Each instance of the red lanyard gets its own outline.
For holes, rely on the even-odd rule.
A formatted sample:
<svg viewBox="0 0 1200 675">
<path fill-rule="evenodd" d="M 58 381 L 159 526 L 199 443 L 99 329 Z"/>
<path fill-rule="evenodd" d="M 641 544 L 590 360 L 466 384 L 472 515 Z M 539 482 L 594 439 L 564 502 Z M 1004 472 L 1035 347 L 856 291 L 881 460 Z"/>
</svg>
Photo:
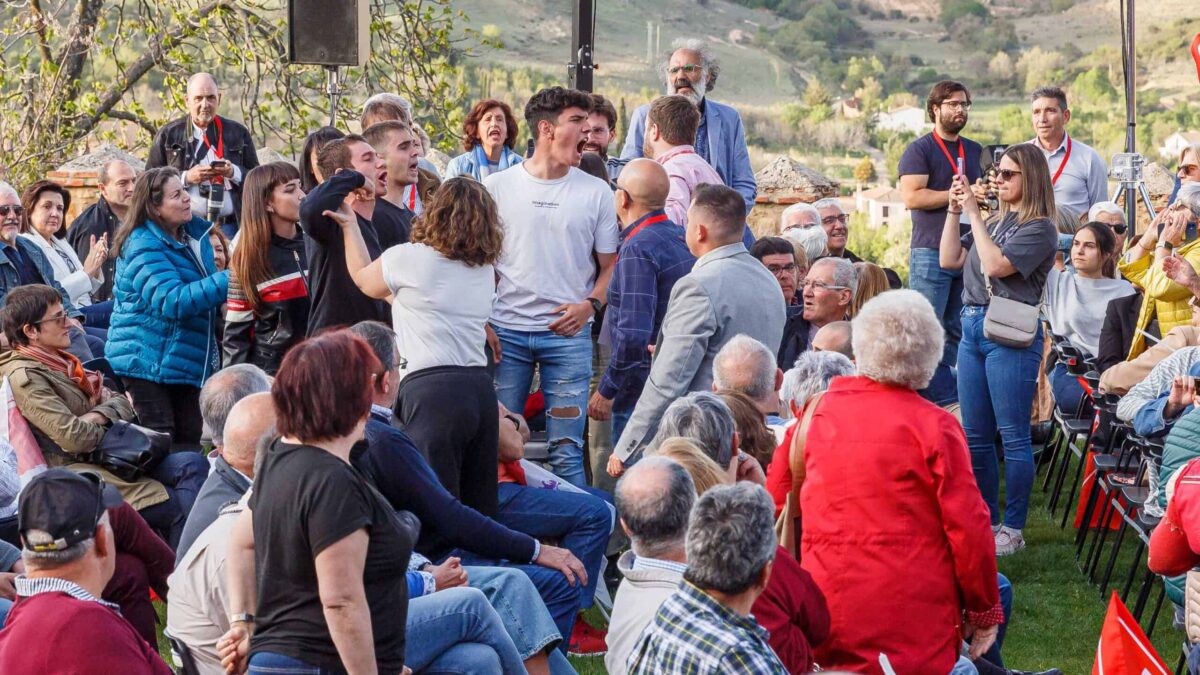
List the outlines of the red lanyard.
<svg viewBox="0 0 1200 675">
<path fill-rule="evenodd" d="M 666 213 L 661 213 L 648 218 L 631 230 L 625 238 L 626 243 L 629 241 L 643 229 L 647 226 L 668 220 L 668 217 Z"/>
<path fill-rule="evenodd" d="M 1059 178 L 1063 172 L 1068 162 L 1071 155 L 1072 146 L 1072 142 L 1068 135 L 1066 142 L 1066 153 L 1052 179 L 1052 185 L 1056 185 Z"/>
<path fill-rule="evenodd" d="M 410 191 L 408 202 L 408 206 L 409 210 L 415 212 L 416 206 L 417 190 L 417 186 L 414 184 L 407 187 Z"/>
<path fill-rule="evenodd" d="M 218 143 L 215 149 L 215 154 L 218 159 L 223 159 L 224 151 L 222 124 L 218 116 L 214 116 L 213 121 L 216 127 L 218 139 Z M 213 150 L 213 147 L 207 137 L 207 129 L 202 130 L 201 137 L 203 143 L 206 148 Z M 223 182 L 223 176 L 218 176 L 209 180 L 213 183 L 219 183 Z"/>
<path fill-rule="evenodd" d="M 932 135 L 951 166 L 954 174 L 957 175 L 958 171 L 957 163 L 948 150 L 944 142 L 935 131 Z M 964 161 L 964 172 L 965 170 L 965 159 L 964 144 L 960 137 L 958 148 L 958 159 Z"/>
</svg>

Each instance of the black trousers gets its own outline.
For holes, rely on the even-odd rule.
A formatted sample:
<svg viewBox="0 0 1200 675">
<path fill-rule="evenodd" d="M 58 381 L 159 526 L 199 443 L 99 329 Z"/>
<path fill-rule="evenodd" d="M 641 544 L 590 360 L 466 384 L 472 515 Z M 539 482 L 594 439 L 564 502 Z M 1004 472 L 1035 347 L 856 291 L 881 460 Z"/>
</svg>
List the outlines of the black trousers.
<svg viewBox="0 0 1200 675">
<path fill-rule="evenodd" d="M 497 400 L 492 380 L 484 367 L 440 366 L 421 370 L 406 376 L 400 386 L 396 408 L 400 428 L 415 442 L 446 489 L 465 504 L 490 517 L 494 517 L 497 511 L 498 437 L 499 430 Z"/>
<path fill-rule="evenodd" d="M 171 435 L 174 450 L 201 451 L 202 421 L 199 404 L 200 389 L 195 386 L 162 384 L 136 378 L 122 377 L 126 390 L 132 397 L 133 405 L 141 425 Z"/>
</svg>

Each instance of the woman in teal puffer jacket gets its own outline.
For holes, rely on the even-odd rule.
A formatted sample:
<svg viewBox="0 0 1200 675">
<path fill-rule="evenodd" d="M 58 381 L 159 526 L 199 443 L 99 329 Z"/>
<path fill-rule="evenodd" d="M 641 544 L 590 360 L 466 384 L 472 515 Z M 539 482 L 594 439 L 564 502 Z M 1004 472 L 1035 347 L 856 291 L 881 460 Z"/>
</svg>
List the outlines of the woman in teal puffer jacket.
<svg viewBox="0 0 1200 675">
<path fill-rule="evenodd" d="M 148 170 L 137 179 L 128 218 L 116 234 L 113 249 L 117 256 L 114 304 L 106 356 L 114 372 L 121 377 L 142 425 L 171 434 L 176 447 L 198 448 L 202 429 L 198 400 L 202 383 L 219 367 L 220 346 L 215 333 L 220 307 L 227 295 L 228 271 L 216 271 L 212 246 L 207 235 L 212 224 L 192 215 L 189 197 L 175 169 L 163 168 Z"/>
</svg>

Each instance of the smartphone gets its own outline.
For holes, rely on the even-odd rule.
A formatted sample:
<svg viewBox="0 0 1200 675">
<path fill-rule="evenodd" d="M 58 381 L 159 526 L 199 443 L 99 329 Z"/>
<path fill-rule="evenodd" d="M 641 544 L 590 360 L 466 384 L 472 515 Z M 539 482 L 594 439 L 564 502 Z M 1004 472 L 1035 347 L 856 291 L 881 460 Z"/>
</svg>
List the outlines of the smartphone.
<svg viewBox="0 0 1200 675">
<path fill-rule="evenodd" d="M 956 168 L 957 172 L 957 175 L 961 176 L 965 175 L 965 161 L 963 157 L 959 157 L 957 160 L 957 164 Z"/>
<path fill-rule="evenodd" d="M 217 159 L 210 164 L 210 168 L 217 169 L 224 169 L 227 163 L 225 160 Z"/>
</svg>

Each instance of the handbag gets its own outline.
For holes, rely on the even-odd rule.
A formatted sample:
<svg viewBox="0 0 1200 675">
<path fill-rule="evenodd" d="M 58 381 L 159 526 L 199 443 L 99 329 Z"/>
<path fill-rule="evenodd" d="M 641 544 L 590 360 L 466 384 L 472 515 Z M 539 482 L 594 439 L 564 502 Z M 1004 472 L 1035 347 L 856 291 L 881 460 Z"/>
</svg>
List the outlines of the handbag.
<svg viewBox="0 0 1200 675">
<path fill-rule="evenodd" d="M 87 455 L 86 462 L 99 466 L 123 481 L 134 482 L 156 467 L 169 454 L 171 446 L 171 435 L 123 421 L 115 421 L 106 432 L 95 450 Z"/>
<path fill-rule="evenodd" d="M 985 281 L 990 300 L 984 317 L 983 330 L 984 337 L 997 344 L 1016 349 L 1025 349 L 1032 345 L 1036 336 L 1040 319 L 1040 311 L 1038 307 L 993 294 L 991 279 L 985 275 Z"/>
<path fill-rule="evenodd" d="M 779 545 L 791 554 L 795 559 L 799 560 L 800 492 L 805 476 L 805 451 L 806 439 L 816 407 L 824 392 L 820 392 L 809 401 L 802 412 L 800 421 L 793 438 L 788 457 L 788 461 L 792 479 L 791 487 L 780 515 L 776 523 L 775 528 Z"/>
</svg>

